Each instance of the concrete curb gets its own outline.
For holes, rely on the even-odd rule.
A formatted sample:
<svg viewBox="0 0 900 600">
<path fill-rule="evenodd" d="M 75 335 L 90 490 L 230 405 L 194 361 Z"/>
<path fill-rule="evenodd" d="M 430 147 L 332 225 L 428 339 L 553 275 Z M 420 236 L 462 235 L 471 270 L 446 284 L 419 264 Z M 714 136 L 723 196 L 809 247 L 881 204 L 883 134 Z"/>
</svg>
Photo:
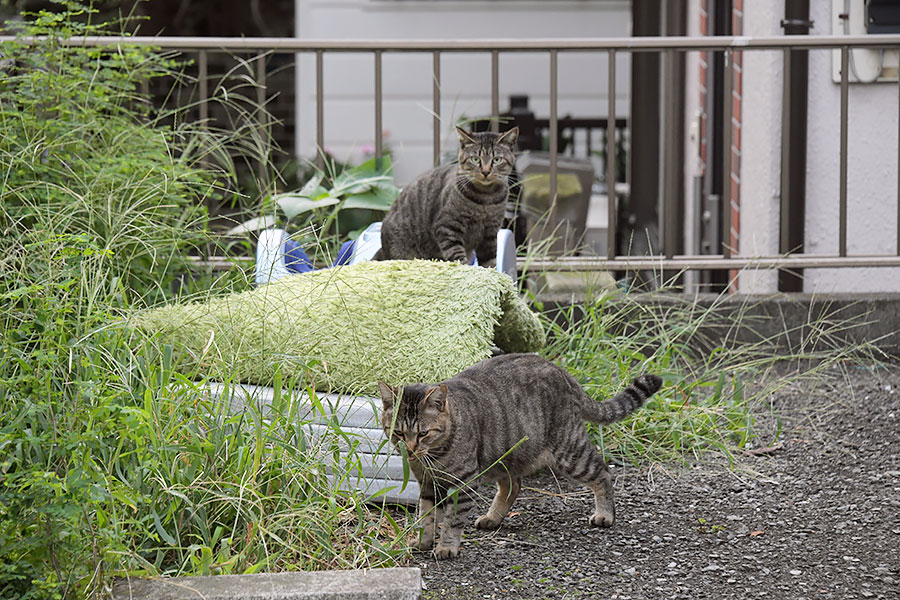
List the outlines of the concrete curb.
<svg viewBox="0 0 900 600">
<path fill-rule="evenodd" d="M 713 294 L 690 296 L 658 294 L 634 295 L 636 299 L 663 320 L 671 307 L 692 305 L 704 309 L 715 307 L 719 326 L 701 327 L 702 337 L 713 345 L 733 341 L 756 343 L 764 341 L 780 351 L 818 350 L 840 344 L 872 343 L 883 352 L 900 356 L 900 293 L 884 294 L 789 294 L 720 296 Z M 584 294 L 574 294 L 538 297 L 547 309 L 565 311 L 567 307 L 584 302 Z M 832 332 L 826 340 L 820 339 L 816 334 L 821 327 Z M 583 317 L 581 312 L 575 311 L 575 319 Z M 731 325 L 722 327 L 723 322 Z"/>
<path fill-rule="evenodd" d="M 421 573 L 418 568 L 387 568 L 381 569 L 263 574 L 141 579 L 118 579 L 112 589 L 112 600 L 419 600 L 422 588 Z"/>
</svg>

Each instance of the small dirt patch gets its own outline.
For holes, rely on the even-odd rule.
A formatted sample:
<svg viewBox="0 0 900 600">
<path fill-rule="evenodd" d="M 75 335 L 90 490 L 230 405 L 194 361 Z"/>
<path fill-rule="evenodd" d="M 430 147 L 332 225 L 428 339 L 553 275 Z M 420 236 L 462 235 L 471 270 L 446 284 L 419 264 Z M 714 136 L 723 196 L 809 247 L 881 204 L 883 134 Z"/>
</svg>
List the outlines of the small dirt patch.
<svg viewBox="0 0 900 600">
<path fill-rule="evenodd" d="M 601 598 L 635 599 L 678 598 L 764 598 L 768 599 L 835 598 L 900 598 L 900 367 L 867 368 L 849 367 L 832 381 L 786 388 L 756 407 L 758 436 L 754 453 L 739 456 L 732 467 L 720 454 L 709 452 L 693 465 L 616 466 L 617 524 L 609 531 L 587 526 L 592 503 L 589 492 L 547 473 L 531 478 L 504 525 L 494 533 L 468 529 L 459 559 L 441 563 L 424 554 L 415 554 L 411 564 L 422 568 L 426 598 L 480 599 Z M 483 490 L 485 507 L 491 491 Z"/>
</svg>

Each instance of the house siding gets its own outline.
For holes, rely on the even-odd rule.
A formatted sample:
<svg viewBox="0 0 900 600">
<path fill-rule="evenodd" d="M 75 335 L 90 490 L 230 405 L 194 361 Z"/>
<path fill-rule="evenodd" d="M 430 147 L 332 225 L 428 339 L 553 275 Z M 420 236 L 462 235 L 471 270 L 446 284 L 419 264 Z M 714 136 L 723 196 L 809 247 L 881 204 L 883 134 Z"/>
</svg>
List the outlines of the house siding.
<svg viewBox="0 0 900 600">
<path fill-rule="evenodd" d="M 296 0 L 296 32 L 301 39 L 423 39 L 546 38 L 628 36 L 630 31 L 630 1 L 622 0 L 553 1 L 508 1 L 320 0 Z M 395 179 L 402 185 L 432 166 L 432 54 L 383 53 L 383 128 L 386 143 L 393 152 Z M 374 59 L 371 53 L 347 54 L 324 54 L 324 146 L 338 158 L 356 161 L 374 145 Z M 443 53 L 441 57 L 441 151 L 452 153 L 457 145 L 453 126 L 458 119 L 490 116 L 491 106 L 491 53 Z M 562 53 L 558 56 L 559 116 L 604 117 L 608 109 L 606 53 Z M 545 53 L 501 53 L 499 60 L 500 112 L 506 111 L 510 94 L 529 94 L 531 109 L 540 117 L 549 116 L 549 55 Z M 298 55 L 296 154 L 304 159 L 314 157 L 316 150 L 315 62 L 312 55 Z M 630 57 L 625 53 L 618 53 L 616 115 L 627 117 L 629 111 Z"/>
<path fill-rule="evenodd" d="M 783 52 L 777 51 L 743 51 L 740 76 L 740 129 L 739 198 L 738 235 L 737 256 L 778 255 L 779 251 L 779 204 L 781 189 L 781 136 L 783 69 Z M 892 254 L 897 252 L 898 179 L 898 85 L 896 79 L 889 83 L 851 84 L 849 94 L 848 203 L 848 255 Z M 840 159 L 839 150 L 840 112 L 840 85 L 833 80 L 833 54 L 829 49 L 809 52 L 809 86 L 806 197 L 804 253 L 838 255 Z M 804 269 L 804 293 L 871 293 L 900 291 L 900 268 L 849 268 L 817 269 Z M 784 11 L 784 0 L 755 0 L 742 3 L 744 36 L 783 36 L 780 24 Z M 777 272 L 744 270 L 739 275 L 737 290 L 742 293 L 772 293 L 777 291 Z M 814 35 L 842 34 L 832 25 L 832 2 L 811 2 Z M 700 76 L 687 82 L 687 97 L 701 97 Z M 694 0 L 697 8 L 692 12 L 699 26 L 704 0 Z M 698 105 L 689 105 L 687 118 L 697 120 Z M 699 69 L 699 53 L 689 53 L 688 61 L 694 61 Z M 685 194 L 694 194 L 693 184 L 689 179 Z M 885 65 L 896 64 L 896 56 L 888 56 Z"/>
</svg>

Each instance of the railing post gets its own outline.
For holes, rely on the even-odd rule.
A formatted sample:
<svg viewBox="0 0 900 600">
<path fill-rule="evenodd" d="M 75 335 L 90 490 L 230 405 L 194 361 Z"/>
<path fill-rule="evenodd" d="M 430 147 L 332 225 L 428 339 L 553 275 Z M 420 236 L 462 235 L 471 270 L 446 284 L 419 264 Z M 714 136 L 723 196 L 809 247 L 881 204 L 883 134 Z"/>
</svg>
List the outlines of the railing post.
<svg viewBox="0 0 900 600">
<path fill-rule="evenodd" d="M 731 222 L 732 210 L 731 206 L 732 134 L 733 80 L 732 49 L 724 49 L 723 105 L 723 127 L 722 196 L 721 205 L 722 251 L 724 259 L 731 258 Z"/>
<path fill-rule="evenodd" d="M 849 52 L 849 46 L 841 46 L 841 53 L 840 133 L 840 178 L 839 201 L 839 256 L 847 256 L 847 194 L 848 174 L 847 170 L 848 128 Z"/>
<path fill-rule="evenodd" d="M 616 50 L 608 50 L 608 101 L 606 139 L 606 164 L 608 216 L 607 231 L 608 236 L 607 255 L 610 260 L 615 258 L 617 251 L 615 238 L 616 232 L 616 158 Z"/>
<path fill-rule="evenodd" d="M 256 61 L 256 76 L 258 116 L 260 122 L 260 126 L 262 145 L 261 150 L 263 154 L 259 157 L 258 170 L 258 175 L 261 192 L 267 186 L 268 164 L 270 153 L 270 139 L 268 123 L 268 114 L 266 106 L 266 93 L 267 89 L 266 72 L 266 54 L 261 52 L 257 54 Z"/>
<path fill-rule="evenodd" d="M 199 103 L 199 114 L 203 129 L 206 128 L 208 117 L 208 52 L 202 49 L 198 54 L 198 69 Z"/>
<path fill-rule="evenodd" d="M 441 146 L 440 142 L 441 132 L 441 97 L 440 82 L 441 78 L 440 69 L 440 51 L 434 51 L 433 54 L 433 160 L 434 166 L 440 165 L 440 154 Z"/>
<path fill-rule="evenodd" d="M 324 100 L 323 77 L 323 50 L 317 50 L 315 54 L 316 58 L 316 144 L 317 148 L 316 157 L 316 164 L 319 169 L 324 170 L 325 164 L 324 137 Z"/>
<path fill-rule="evenodd" d="M 493 50 L 491 54 L 491 88 L 492 92 L 491 111 L 491 130 L 495 133 L 499 133 L 499 55 L 498 50 Z"/>
<path fill-rule="evenodd" d="M 790 216 L 789 211 L 791 203 L 790 168 L 790 157 L 792 149 L 791 138 L 791 113 L 789 109 L 791 102 L 791 90 L 790 81 L 792 76 L 791 67 L 790 50 L 786 48 L 783 52 L 783 82 L 782 105 L 782 121 L 781 142 L 782 146 L 781 171 L 780 209 L 779 220 L 779 253 L 786 254 L 793 250 L 790 246 Z"/>
<path fill-rule="evenodd" d="M 382 51 L 376 50 L 374 54 L 374 70 L 375 82 L 374 86 L 375 116 L 375 156 L 376 170 L 380 170 L 382 163 L 383 146 L 382 113 Z"/>
<path fill-rule="evenodd" d="M 678 179 L 676 171 L 679 167 L 675 162 L 676 154 L 675 145 L 682 140 L 676 140 L 675 128 L 676 124 L 676 90 L 677 84 L 675 80 L 676 70 L 676 58 L 674 49 L 665 50 L 664 77 L 664 94 L 663 155 L 664 159 L 663 170 L 662 224 L 664 257 L 671 259 L 675 253 L 676 247 L 677 209 L 677 183 Z"/>
<path fill-rule="evenodd" d="M 550 165 L 549 170 L 549 198 L 550 202 L 549 223 L 550 228 L 555 228 L 557 198 L 558 142 L 557 101 L 557 82 L 558 50 L 550 50 L 550 107 L 549 140 Z"/>
</svg>

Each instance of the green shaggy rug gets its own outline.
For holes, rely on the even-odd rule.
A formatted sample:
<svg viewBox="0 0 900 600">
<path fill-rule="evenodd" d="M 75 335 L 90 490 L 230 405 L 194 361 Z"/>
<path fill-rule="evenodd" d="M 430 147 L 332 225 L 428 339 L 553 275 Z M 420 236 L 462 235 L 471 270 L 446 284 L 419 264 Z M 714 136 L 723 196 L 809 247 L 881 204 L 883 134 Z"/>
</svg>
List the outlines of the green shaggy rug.
<svg viewBox="0 0 900 600">
<path fill-rule="evenodd" d="M 202 371 L 212 377 L 270 386 L 277 370 L 286 381 L 291 376 L 310 377 L 318 391 L 376 395 L 378 378 L 393 384 L 440 381 L 491 355 L 493 345 L 507 352 L 529 352 L 538 350 L 546 340 L 539 320 L 518 295 L 510 278 L 494 270 L 442 262 L 417 260 L 370 262 L 289 276 L 254 290 L 190 304 L 171 305 L 144 311 L 133 316 L 131 325 L 163 344 L 171 345 L 180 370 L 190 373 Z"/>
</svg>

